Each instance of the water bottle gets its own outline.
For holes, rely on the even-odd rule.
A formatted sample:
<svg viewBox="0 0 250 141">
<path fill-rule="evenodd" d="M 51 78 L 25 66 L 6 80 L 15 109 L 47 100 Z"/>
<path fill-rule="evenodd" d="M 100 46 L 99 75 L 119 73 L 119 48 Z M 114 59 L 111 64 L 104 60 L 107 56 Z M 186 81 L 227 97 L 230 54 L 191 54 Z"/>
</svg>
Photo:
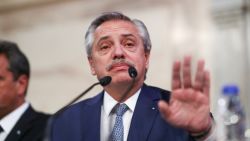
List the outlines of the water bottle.
<svg viewBox="0 0 250 141">
<path fill-rule="evenodd" d="M 239 88 L 235 85 L 227 85 L 222 88 L 222 94 L 218 101 L 218 117 L 216 123 L 217 121 L 217 132 L 218 136 L 217 137 L 217 141 L 245 141 L 245 134 L 244 136 L 246 123 L 245 113 L 239 97 Z"/>
</svg>

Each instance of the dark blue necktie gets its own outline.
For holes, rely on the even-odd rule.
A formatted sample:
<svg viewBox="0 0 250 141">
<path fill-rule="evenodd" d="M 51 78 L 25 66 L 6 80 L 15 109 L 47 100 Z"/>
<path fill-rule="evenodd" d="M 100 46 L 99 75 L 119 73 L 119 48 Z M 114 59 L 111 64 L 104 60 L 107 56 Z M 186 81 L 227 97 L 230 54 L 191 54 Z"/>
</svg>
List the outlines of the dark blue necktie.
<svg viewBox="0 0 250 141">
<path fill-rule="evenodd" d="M 119 104 L 116 109 L 116 118 L 112 133 L 111 134 L 111 141 L 123 141 L 124 131 L 123 122 L 122 117 L 124 113 L 128 110 L 128 108 L 126 104 Z"/>
</svg>

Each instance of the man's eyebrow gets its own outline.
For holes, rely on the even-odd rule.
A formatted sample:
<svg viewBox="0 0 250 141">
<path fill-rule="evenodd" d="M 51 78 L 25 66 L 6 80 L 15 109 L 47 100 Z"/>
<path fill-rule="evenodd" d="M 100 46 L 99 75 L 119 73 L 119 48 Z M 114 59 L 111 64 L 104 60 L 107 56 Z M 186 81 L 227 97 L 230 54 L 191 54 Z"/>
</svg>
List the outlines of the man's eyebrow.
<svg viewBox="0 0 250 141">
<path fill-rule="evenodd" d="M 104 36 L 102 37 L 97 41 L 97 45 L 102 41 L 108 39 L 110 37 L 108 36 Z"/>
<path fill-rule="evenodd" d="M 136 36 L 132 34 L 124 34 L 121 36 L 126 37 L 134 37 L 135 39 Z"/>
<path fill-rule="evenodd" d="M 107 39 L 111 37 L 108 36 L 104 36 L 102 37 L 97 41 L 97 45 L 102 41 Z M 132 34 L 128 33 L 130 34 L 123 34 L 120 36 L 127 37 L 131 37 L 136 38 L 136 36 Z"/>
</svg>

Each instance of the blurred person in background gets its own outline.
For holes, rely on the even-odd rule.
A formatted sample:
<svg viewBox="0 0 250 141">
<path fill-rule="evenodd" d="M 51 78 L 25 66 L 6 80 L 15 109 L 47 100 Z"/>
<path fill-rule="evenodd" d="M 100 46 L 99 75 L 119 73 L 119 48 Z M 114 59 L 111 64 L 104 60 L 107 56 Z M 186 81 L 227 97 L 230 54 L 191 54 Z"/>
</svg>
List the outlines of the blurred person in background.
<svg viewBox="0 0 250 141">
<path fill-rule="evenodd" d="M 35 111 L 29 103 L 25 99 L 27 92 L 29 82 L 30 74 L 30 67 L 29 62 L 27 58 L 21 51 L 16 43 L 4 40 L 0 40 L 0 141 L 37 141 L 42 140 L 47 119 L 48 119 L 49 115 Z"/>
<path fill-rule="evenodd" d="M 85 36 L 85 41 L 88 58 L 92 74 L 97 76 L 99 80 L 106 76 L 111 76 L 112 80 L 109 85 L 103 86 L 104 90 L 95 97 L 82 101 L 69 107 L 62 113 L 55 118 L 52 128 L 51 137 L 51 141 L 154 141 L 206 141 L 211 140 L 214 127 L 213 119 L 210 114 L 209 94 L 210 84 L 210 79 L 209 72 L 204 69 L 204 60 L 198 62 L 194 83 L 191 79 L 191 57 L 185 57 L 183 62 L 177 61 L 173 63 L 172 92 L 148 85 L 144 83 L 149 65 L 149 59 L 151 47 L 151 43 L 148 31 L 143 22 L 136 20 L 132 20 L 128 17 L 118 12 L 109 12 L 101 15 L 94 20 L 89 27 Z M 128 71 L 132 66 L 135 70 L 137 75 L 131 77 Z"/>
</svg>

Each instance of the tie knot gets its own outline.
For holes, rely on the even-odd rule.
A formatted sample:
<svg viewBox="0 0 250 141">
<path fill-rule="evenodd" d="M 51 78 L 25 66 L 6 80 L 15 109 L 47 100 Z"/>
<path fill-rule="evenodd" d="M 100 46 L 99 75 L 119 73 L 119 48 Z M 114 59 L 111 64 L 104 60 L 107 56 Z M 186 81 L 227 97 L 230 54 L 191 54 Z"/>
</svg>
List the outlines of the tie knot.
<svg viewBox="0 0 250 141">
<path fill-rule="evenodd" d="M 119 116 L 123 116 L 123 115 L 128 109 L 127 105 L 125 104 L 119 104 L 116 109 L 116 115 Z"/>
</svg>

